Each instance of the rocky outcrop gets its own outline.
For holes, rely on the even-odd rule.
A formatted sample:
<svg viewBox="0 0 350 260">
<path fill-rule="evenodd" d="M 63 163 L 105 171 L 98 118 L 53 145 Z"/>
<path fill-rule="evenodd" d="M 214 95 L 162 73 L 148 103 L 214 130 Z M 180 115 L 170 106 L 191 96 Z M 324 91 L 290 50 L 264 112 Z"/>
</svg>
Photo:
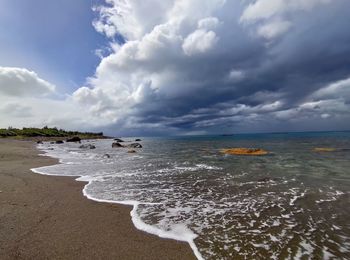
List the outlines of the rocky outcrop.
<svg viewBox="0 0 350 260">
<path fill-rule="evenodd" d="M 95 145 L 89 144 L 84 144 L 82 145 L 78 148 L 85 149 L 95 149 L 96 148 Z"/>
<path fill-rule="evenodd" d="M 132 144 L 127 145 L 127 147 L 132 148 L 142 148 L 142 145 L 139 143 L 130 143 Z"/>
<path fill-rule="evenodd" d="M 112 148 L 119 148 L 126 147 L 124 146 L 118 142 L 113 142 L 112 144 Z"/>
<path fill-rule="evenodd" d="M 268 153 L 268 152 L 262 149 L 252 148 L 234 148 L 230 149 L 225 149 L 221 150 L 221 153 L 233 155 L 267 155 Z"/>
<path fill-rule="evenodd" d="M 81 142 L 81 138 L 80 138 L 76 136 L 74 137 L 73 137 L 69 139 L 66 140 L 66 142 Z"/>
</svg>

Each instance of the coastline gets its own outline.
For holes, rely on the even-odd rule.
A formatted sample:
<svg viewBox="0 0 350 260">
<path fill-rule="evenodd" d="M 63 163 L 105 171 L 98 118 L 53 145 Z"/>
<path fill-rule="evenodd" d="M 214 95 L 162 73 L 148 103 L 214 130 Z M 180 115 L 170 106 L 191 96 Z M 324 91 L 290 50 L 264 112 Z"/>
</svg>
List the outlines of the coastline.
<svg viewBox="0 0 350 260">
<path fill-rule="evenodd" d="M 132 207 L 124 205 L 98 202 L 84 198 L 82 191 L 86 183 L 78 181 L 71 177 L 46 176 L 31 172 L 30 169 L 59 163 L 57 159 L 38 155 L 34 142 L 5 139 L 0 139 L 0 201 L 1 205 L 0 216 L 0 259 L 26 259 L 30 258 L 41 259 L 53 258 L 58 259 L 157 259 L 196 259 L 190 247 L 187 243 L 162 238 L 137 230 L 132 223 L 130 215 Z"/>
</svg>

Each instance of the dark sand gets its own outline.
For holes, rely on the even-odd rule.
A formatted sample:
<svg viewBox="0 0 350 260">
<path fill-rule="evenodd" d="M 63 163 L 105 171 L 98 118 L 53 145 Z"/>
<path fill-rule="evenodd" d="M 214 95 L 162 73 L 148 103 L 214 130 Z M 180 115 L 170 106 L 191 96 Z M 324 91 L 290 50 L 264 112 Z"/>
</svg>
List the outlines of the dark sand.
<svg viewBox="0 0 350 260">
<path fill-rule="evenodd" d="M 33 142 L 4 139 L 0 139 L 0 259 L 196 259 L 188 244 L 172 240 L 162 239 L 137 230 L 132 224 L 130 216 L 131 207 L 120 205 L 94 202 L 85 198 L 82 194 L 84 183 L 76 182 L 73 178 L 45 176 L 33 173 L 28 169 L 57 163 L 57 160 L 42 156 L 38 156 Z"/>
</svg>

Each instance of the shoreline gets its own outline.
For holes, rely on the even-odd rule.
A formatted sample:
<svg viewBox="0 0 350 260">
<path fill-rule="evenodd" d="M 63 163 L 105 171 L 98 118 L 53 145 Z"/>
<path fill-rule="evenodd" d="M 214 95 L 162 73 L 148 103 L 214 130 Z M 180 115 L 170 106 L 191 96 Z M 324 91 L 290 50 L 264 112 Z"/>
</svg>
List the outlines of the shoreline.
<svg viewBox="0 0 350 260">
<path fill-rule="evenodd" d="M 83 196 L 90 200 L 100 203 L 119 204 L 117 205 L 128 206 L 132 208 L 129 214 L 131 216 L 131 220 L 135 228 L 140 231 L 165 239 L 169 239 L 174 240 L 178 242 L 183 242 L 188 244 L 197 259 L 202 260 L 203 258 L 193 240 L 198 236 L 191 231 L 184 234 L 179 235 L 176 231 L 164 231 L 153 226 L 145 223 L 137 215 L 137 210 L 138 206 L 147 203 L 143 203 L 136 201 L 121 201 L 100 199 L 93 197 L 87 193 L 86 188 L 92 182 L 86 178 L 88 176 L 78 175 L 66 175 L 64 176 L 52 174 L 48 174 L 44 172 L 39 171 L 40 167 L 29 169 L 34 173 L 47 176 L 66 177 L 72 177 L 76 181 L 84 183 L 82 191 Z M 64 164 L 61 160 L 55 157 L 51 156 L 37 148 L 36 149 L 39 153 L 40 151 L 39 155 L 48 157 L 57 160 L 57 164 Z"/>
<path fill-rule="evenodd" d="M 82 191 L 87 182 L 76 181 L 74 177 L 50 176 L 34 173 L 30 169 L 56 164 L 59 160 L 46 156 L 40 156 L 40 151 L 35 148 L 34 142 L 5 139 L 0 139 L 0 201 L 1 205 L 0 218 L 0 259 L 25 259 L 32 258 L 43 259 L 47 258 L 74 259 L 80 258 L 89 259 L 116 258 L 131 259 L 196 259 L 190 247 L 187 243 L 158 237 L 138 230 L 132 223 L 130 218 L 131 206 L 113 203 L 97 202 L 85 197 Z"/>
</svg>

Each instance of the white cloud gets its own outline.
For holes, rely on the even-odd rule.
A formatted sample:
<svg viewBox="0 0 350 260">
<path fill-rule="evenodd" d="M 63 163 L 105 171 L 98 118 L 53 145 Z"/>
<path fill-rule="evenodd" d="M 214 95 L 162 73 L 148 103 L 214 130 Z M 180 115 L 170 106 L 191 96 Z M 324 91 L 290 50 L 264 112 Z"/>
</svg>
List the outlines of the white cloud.
<svg viewBox="0 0 350 260">
<path fill-rule="evenodd" d="M 331 117 L 331 115 L 329 114 L 325 113 L 321 115 L 321 118 L 326 119 Z"/>
<path fill-rule="evenodd" d="M 269 40 L 270 40 L 285 33 L 289 30 L 292 25 L 290 16 L 295 12 L 302 11 L 310 11 L 314 8 L 320 5 L 331 3 L 331 0 L 261 0 L 257 0 L 247 6 L 246 6 L 240 18 L 240 22 L 246 24 L 257 24 L 257 34 Z"/>
<path fill-rule="evenodd" d="M 346 79 L 340 80 L 332 83 L 318 90 L 311 95 L 311 98 L 316 100 L 334 98 L 341 98 L 345 99 L 350 100 L 350 77 Z"/>
<path fill-rule="evenodd" d="M 253 3 L 248 5 L 245 9 L 240 19 L 243 22 L 253 22 L 260 19 L 265 19 L 269 18 L 278 13 L 284 12 L 286 10 L 288 1 L 283 0 L 258 0 Z"/>
<path fill-rule="evenodd" d="M 308 11 L 317 6 L 321 4 L 326 4 L 331 2 L 331 0 L 292 0 L 294 1 L 288 0 L 256 0 L 255 2 L 248 5 L 245 9 L 240 19 L 243 22 L 253 22 L 258 20 L 267 19 L 272 17 L 276 15 L 283 15 L 289 12 L 298 11 Z"/>
<path fill-rule="evenodd" d="M 0 67 L 0 127 L 6 127 L 10 126 L 17 127 L 22 127 L 29 126 L 40 127 L 47 125 L 71 129 L 88 129 L 109 124 L 109 121 L 104 121 L 103 118 L 96 117 L 92 114 L 83 112 L 82 107 L 69 96 L 64 99 L 57 99 L 58 95 L 49 95 L 56 93 L 54 85 L 42 79 L 34 72 L 24 68 L 4 67 Z"/>
<path fill-rule="evenodd" d="M 0 106 L 0 111 L 2 115 L 10 116 L 13 117 L 17 117 L 22 118 L 32 116 L 31 109 L 31 107 L 29 106 L 23 106 L 22 104 L 14 103 L 8 103 L 8 102 Z"/>
<path fill-rule="evenodd" d="M 278 21 L 273 21 L 269 23 L 267 23 L 259 27 L 257 33 L 259 36 L 264 37 L 264 38 L 269 40 L 277 37 L 283 34 L 288 31 L 291 26 L 291 22 L 287 21 L 282 21 L 276 20 Z"/>
<path fill-rule="evenodd" d="M 49 94 L 55 92 L 55 86 L 52 84 L 42 79 L 34 72 L 23 68 L 9 67 L 0 67 L 0 90 L 4 95 L 15 96 L 21 96 L 36 95 L 41 96 Z"/>
<path fill-rule="evenodd" d="M 229 82 L 233 82 L 242 81 L 240 80 L 244 79 L 245 75 L 244 71 L 235 69 L 232 69 L 229 73 L 227 77 L 227 79 Z"/>
<path fill-rule="evenodd" d="M 208 30 L 212 30 L 216 28 L 219 24 L 220 23 L 218 18 L 214 17 L 209 17 L 202 19 L 198 21 L 198 28 L 201 29 Z"/>
<path fill-rule="evenodd" d="M 187 86 L 194 86 L 200 84 L 183 75 L 185 72 L 179 63 L 187 63 L 191 56 L 202 54 L 212 49 L 219 39 L 214 31 L 220 24 L 219 19 L 211 14 L 225 4 L 223 0 L 164 1 L 154 0 L 145 4 L 132 0 L 128 1 L 108 0 L 111 6 L 98 8 L 101 18 L 94 22 L 96 29 L 110 37 L 114 36 L 117 32 L 125 37 L 126 43 L 122 45 L 112 44 L 113 52 L 102 59 L 96 71 L 95 76 L 89 79 L 89 87 L 82 87 L 73 93 L 73 100 L 86 107 L 90 113 L 113 122 L 124 122 L 125 117 L 132 118 L 133 113 L 139 113 L 137 106 L 142 104 L 144 112 L 150 109 L 156 109 L 157 104 L 166 98 L 175 98 L 179 95 L 186 95 L 186 91 L 194 91 Z"/>
<path fill-rule="evenodd" d="M 219 39 L 216 34 L 213 30 L 219 25 L 219 19 L 215 17 L 207 17 L 198 21 L 197 26 L 198 29 L 193 32 L 186 37 L 183 42 L 182 47 L 183 50 L 186 55 L 190 56 L 206 52 L 213 48 Z"/>
<path fill-rule="evenodd" d="M 160 24 L 166 20 L 170 8 L 174 5 L 173 0 L 161 0 L 163 1 L 155 0 L 142 1 L 134 0 L 105 0 L 110 6 L 100 6 L 95 8 L 100 14 L 100 18 L 94 21 L 94 25 L 97 31 L 104 33 L 109 37 L 113 37 L 118 33 L 130 40 L 134 40 L 142 38 L 147 33 L 151 31 L 155 26 Z"/>
<path fill-rule="evenodd" d="M 218 39 L 214 31 L 207 31 L 200 29 L 198 29 L 186 37 L 182 46 L 184 53 L 189 56 L 195 55 L 200 53 L 204 53 L 213 48 L 216 43 L 217 43 Z"/>
</svg>

